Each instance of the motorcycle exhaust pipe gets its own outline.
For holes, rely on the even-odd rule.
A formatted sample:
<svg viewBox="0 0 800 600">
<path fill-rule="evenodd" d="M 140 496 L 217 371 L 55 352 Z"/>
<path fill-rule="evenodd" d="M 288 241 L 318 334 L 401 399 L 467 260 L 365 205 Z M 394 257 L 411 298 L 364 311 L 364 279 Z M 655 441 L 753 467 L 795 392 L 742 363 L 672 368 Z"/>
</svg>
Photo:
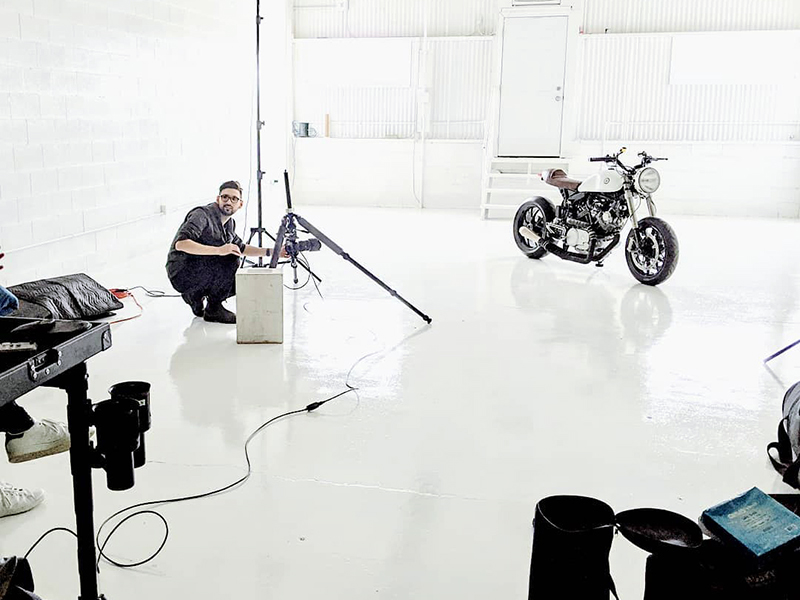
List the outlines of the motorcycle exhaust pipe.
<svg viewBox="0 0 800 600">
<path fill-rule="evenodd" d="M 519 234 L 524 238 L 533 244 L 537 244 L 541 241 L 541 237 L 536 233 L 532 230 L 522 225 L 519 229 Z"/>
</svg>

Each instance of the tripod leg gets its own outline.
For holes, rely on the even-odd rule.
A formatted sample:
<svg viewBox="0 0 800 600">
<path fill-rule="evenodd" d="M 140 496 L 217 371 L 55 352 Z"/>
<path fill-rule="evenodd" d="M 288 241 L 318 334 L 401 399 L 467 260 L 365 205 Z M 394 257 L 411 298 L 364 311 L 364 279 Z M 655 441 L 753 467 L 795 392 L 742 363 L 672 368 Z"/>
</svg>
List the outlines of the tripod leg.
<svg viewBox="0 0 800 600">
<path fill-rule="evenodd" d="M 345 259 L 375 282 L 419 316 L 429 325 L 433 319 L 423 313 L 407 301 L 394 290 L 387 286 L 386 284 L 347 254 L 343 249 L 310 223 L 302 217 L 294 213 L 294 217 L 303 227 L 335 253 Z"/>
<path fill-rule="evenodd" d="M 288 219 L 288 215 L 282 219 L 281 224 L 276 235 L 275 242 L 272 253 L 269 267 L 273 269 L 277 267 L 278 262 L 286 230 Z"/>
</svg>

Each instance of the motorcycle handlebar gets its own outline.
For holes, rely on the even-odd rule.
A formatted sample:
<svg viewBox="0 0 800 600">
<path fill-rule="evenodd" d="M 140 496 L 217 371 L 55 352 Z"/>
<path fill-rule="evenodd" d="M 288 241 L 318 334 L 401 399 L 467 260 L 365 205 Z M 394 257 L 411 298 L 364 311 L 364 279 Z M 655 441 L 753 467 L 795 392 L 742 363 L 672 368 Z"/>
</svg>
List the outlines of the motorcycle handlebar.
<svg viewBox="0 0 800 600">
<path fill-rule="evenodd" d="M 612 161 L 615 159 L 614 158 L 610 156 L 605 156 L 607 157 L 592 157 L 588 158 L 589 162 L 605 162 Z"/>
</svg>

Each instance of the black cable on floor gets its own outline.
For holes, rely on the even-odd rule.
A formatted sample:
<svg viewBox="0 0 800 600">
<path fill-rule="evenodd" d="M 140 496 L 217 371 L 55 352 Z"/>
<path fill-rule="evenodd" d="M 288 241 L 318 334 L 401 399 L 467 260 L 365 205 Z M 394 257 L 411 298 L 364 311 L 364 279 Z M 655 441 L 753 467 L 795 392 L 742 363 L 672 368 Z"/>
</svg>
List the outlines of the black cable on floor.
<svg viewBox="0 0 800 600">
<path fill-rule="evenodd" d="M 311 403 L 304 408 L 280 414 L 268 420 L 251 433 L 245 442 L 244 447 L 247 469 L 247 473 L 237 480 L 225 486 L 211 491 L 193 495 L 138 503 L 124 508 L 116 512 L 104 520 L 98 528 L 96 536 L 96 543 L 98 547 L 98 555 L 96 565 L 98 572 L 101 558 L 116 566 L 123 568 L 131 568 L 143 565 L 157 556 L 165 546 L 169 535 L 168 521 L 159 513 L 151 510 L 137 511 L 126 516 L 115 526 L 101 543 L 100 538 L 100 533 L 107 523 L 116 517 L 134 509 L 149 506 L 175 503 L 203 498 L 221 494 L 241 486 L 249 479 L 252 473 L 252 467 L 248 450 L 249 443 L 263 430 L 271 424 L 281 419 L 298 414 L 313 411 L 325 404 L 348 393 L 354 393 L 360 404 L 358 388 L 348 383 L 352 373 L 361 362 L 369 357 L 392 351 L 414 337 L 428 329 L 423 328 L 407 336 L 390 348 L 371 352 L 362 356 L 352 365 L 347 374 L 344 385 L 347 389 L 324 400 Z M 123 523 L 137 515 L 153 514 L 161 519 L 165 527 L 165 535 L 157 550 L 148 558 L 132 563 L 120 563 L 110 558 L 103 552 L 111 537 Z M 77 538 L 77 534 L 68 528 L 56 527 L 42 534 L 26 553 L 25 559 L 45 537 L 51 533 L 58 531 L 67 531 Z"/>
</svg>

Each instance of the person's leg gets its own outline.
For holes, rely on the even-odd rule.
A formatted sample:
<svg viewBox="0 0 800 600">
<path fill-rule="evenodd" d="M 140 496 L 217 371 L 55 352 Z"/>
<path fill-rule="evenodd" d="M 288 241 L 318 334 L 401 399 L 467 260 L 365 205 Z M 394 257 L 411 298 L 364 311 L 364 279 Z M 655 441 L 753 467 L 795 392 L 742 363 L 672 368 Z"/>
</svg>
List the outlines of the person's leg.
<svg viewBox="0 0 800 600">
<path fill-rule="evenodd" d="M 235 276 L 239 263 L 239 257 L 232 255 L 226 256 L 194 256 L 185 262 L 182 269 L 170 277 L 171 283 L 176 290 L 181 293 L 185 302 L 190 305 L 196 316 L 205 316 L 202 304 L 203 298 L 207 298 L 207 306 L 212 308 L 212 315 L 222 311 L 231 315 L 230 311 L 226 311 L 221 305 L 224 300 L 235 295 Z"/>
<path fill-rule="evenodd" d="M 207 284 L 207 305 L 203 316 L 206 321 L 232 324 L 236 322 L 236 315 L 222 306 L 224 300 L 235 295 L 235 278 L 239 263 L 239 258 L 232 255 L 221 257 L 211 257 L 216 260 L 209 262 L 205 275 Z"/>
<path fill-rule="evenodd" d="M 70 450 L 70 439 L 67 427 L 64 423 L 53 422 L 45 419 L 35 420 L 21 407 L 13 401 L 0 408 L 0 431 L 6 432 L 5 446 L 9 462 L 18 463 Z"/>
<path fill-rule="evenodd" d="M 0 432 L 19 434 L 29 430 L 35 423 L 34 419 L 20 406 L 14 400 L 0 407 Z"/>
<path fill-rule="evenodd" d="M 174 289 L 181 293 L 181 297 L 190 307 L 194 315 L 198 317 L 202 317 L 204 313 L 204 301 L 206 294 L 206 279 L 204 275 L 205 270 L 202 265 L 202 257 L 192 257 L 186 260 L 182 269 L 168 277 Z"/>
</svg>

